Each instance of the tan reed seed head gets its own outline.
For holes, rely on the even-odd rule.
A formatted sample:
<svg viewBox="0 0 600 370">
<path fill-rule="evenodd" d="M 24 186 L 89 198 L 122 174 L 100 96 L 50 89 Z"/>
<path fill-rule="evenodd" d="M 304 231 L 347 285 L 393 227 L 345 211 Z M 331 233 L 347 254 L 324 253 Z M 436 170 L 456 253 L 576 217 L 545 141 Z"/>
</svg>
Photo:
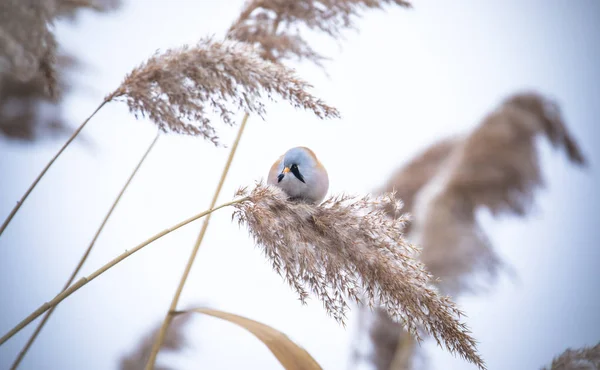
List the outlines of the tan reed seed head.
<svg viewBox="0 0 600 370">
<path fill-rule="evenodd" d="M 599 343 L 592 347 L 585 347 L 578 349 L 568 349 L 552 361 L 550 367 L 545 367 L 541 370 L 595 370 L 600 369 L 600 343 Z"/>
<path fill-rule="evenodd" d="M 410 333 L 419 338 L 421 331 L 431 335 L 451 352 L 459 354 L 480 367 L 484 366 L 466 326 L 457 319 L 462 314 L 447 297 L 441 296 L 429 284 L 430 277 L 422 264 L 416 260 L 418 250 L 404 239 L 402 229 L 406 219 L 400 215 L 394 218 L 387 217 L 383 207 L 393 207 L 397 213 L 401 205 L 390 193 L 376 198 L 343 195 L 329 197 L 320 205 L 315 205 L 290 201 L 281 189 L 259 183 L 250 191 L 241 188 L 237 195 L 249 197 L 247 201 L 234 205 L 236 209 L 233 216 L 240 224 L 246 226 L 257 244 L 271 261 L 274 269 L 297 293 L 304 303 L 310 291 L 321 300 L 327 313 L 343 324 L 350 300 L 360 302 L 363 296 L 368 307 L 380 307 L 396 321 L 402 323 Z"/>
<path fill-rule="evenodd" d="M 421 153 L 397 171 L 379 192 L 396 191 L 396 196 L 402 199 L 413 216 L 409 223 L 410 231 L 408 238 L 422 248 L 420 259 L 432 275 L 440 279 L 438 285 L 442 292 L 455 296 L 467 291 L 473 291 L 478 287 L 472 275 L 476 272 L 483 272 L 491 281 L 497 276 L 503 264 L 477 221 L 475 213 L 479 207 L 488 208 L 493 214 L 508 213 L 524 216 L 532 203 L 535 192 L 543 183 L 536 147 L 536 137 L 546 137 L 556 148 L 562 148 L 573 163 L 584 166 L 586 161 L 578 145 L 569 132 L 556 103 L 536 92 L 526 92 L 513 95 L 504 100 L 499 107 L 485 117 L 479 126 L 463 138 L 453 138 L 440 141 Z M 382 326 L 377 323 L 369 329 L 376 354 L 381 355 L 373 364 L 391 364 L 393 357 L 385 357 L 390 348 L 397 346 L 403 328 L 395 326 L 396 340 L 388 341 L 394 335 L 379 335 Z M 384 365 L 378 369 L 390 369 Z M 383 320 L 380 316 L 374 320 Z"/>
<path fill-rule="evenodd" d="M 250 46 L 239 42 L 226 41 L 218 42 L 208 38 L 203 38 L 193 47 L 186 46 L 157 53 L 127 75 L 119 88 L 105 99 L 108 100 L 122 98 L 127 102 L 129 109 L 137 115 L 148 116 L 163 131 L 201 136 L 217 143 L 218 137 L 207 113 L 214 112 L 227 124 L 234 125 L 234 113 L 240 110 L 257 114 L 262 117 L 265 112 L 264 98 L 271 100 L 278 96 L 296 108 L 303 108 L 311 111 L 320 118 L 340 117 L 338 111 L 306 91 L 312 86 L 297 77 L 292 69 L 264 60 L 258 56 Z"/>
<path fill-rule="evenodd" d="M 409 2 L 400 0 L 299 0 L 295 1 L 285 0 L 253 0 L 247 1 L 240 16 L 229 29 L 227 37 L 252 44 L 258 47 L 263 58 L 273 61 L 279 61 L 287 59 L 309 60 L 320 66 L 326 58 L 310 47 L 300 34 L 300 27 L 304 26 L 310 29 L 323 32 L 336 39 L 340 38 L 342 30 L 348 28 L 355 28 L 355 18 L 359 17 L 364 10 L 371 9 L 380 9 L 393 4 L 407 8 L 411 6 Z"/>
<path fill-rule="evenodd" d="M 52 134 L 65 134 L 70 130 L 65 123 L 61 113 L 61 105 L 55 101 L 60 100 L 72 87 L 66 80 L 63 73 L 78 66 L 77 62 L 72 56 L 58 54 L 56 64 L 58 71 L 58 78 L 55 99 L 50 98 L 47 93 L 47 81 L 41 73 L 26 81 L 22 81 L 9 73 L 0 73 L 0 134 L 10 139 L 33 140 Z"/>
<path fill-rule="evenodd" d="M 57 52 L 51 27 L 52 21 L 67 18 L 73 20 L 82 8 L 91 8 L 99 12 L 104 12 L 116 9 L 121 3 L 117 0 L 8 0 L 0 2 L 0 134 L 10 139 L 33 140 L 52 134 L 66 134 L 69 130 L 61 115 L 61 103 L 62 99 L 71 86 L 67 81 L 66 72 L 79 64 L 74 56 Z"/>
<path fill-rule="evenodd" d="M 49 94 L 55 96 L 56 76 L 54 66 L 57 44 L 51 29 L 56 7 L 55 1 L 33 0 L 3 0 L 0 4 L 0 73 L 10 73 L 19 80 L 25 82 L 34 78 L 39 74 L 44 77 Z"/>
<path fill-rule="evenodd" d="M 486 272 L 491 280 L 497 275 L 501 262 L 476 219 L 475 212 L 479 207 L 488 208 L 493 214 L 510 213 L 523 216 L 531 206 L 535 192 L 543 183 L 535 139 L 539 136 L 547 137 L 555 147 L 563 148 L 572 162 L 580 165 L 585 164 L 585 158 L 566 126 L 556 103 L 537 93 L 527 92 L 513 95 L 503 101 L 499 107 L 485 117 L 477 128 L 463 139 L 455 138 L 438 142 L 394 174 L 382 191 L 395 190 L 409 206 L 408 211 L 414 215 L 411 225 L 411 241 L 420 245 L 423 249 L 421 260 L 434 276 L 441 279 L 440 286 L 445 293 L 454 294 L 475 288 L 475 282 L 470 275 L 477 271 Z"/>
</svg>

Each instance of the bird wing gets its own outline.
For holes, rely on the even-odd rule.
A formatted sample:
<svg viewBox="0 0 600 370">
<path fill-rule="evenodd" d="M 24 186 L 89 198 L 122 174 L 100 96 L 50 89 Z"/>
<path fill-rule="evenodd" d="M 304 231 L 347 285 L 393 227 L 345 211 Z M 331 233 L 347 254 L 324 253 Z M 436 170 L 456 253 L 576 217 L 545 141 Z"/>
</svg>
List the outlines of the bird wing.
<svg viewBox="0 0 600 370">
<path fill-rule="evenodd" d="M 277 159 L 271 167 L 268 176 L 267 180 L 267 184 L 269 184 L 273 185 L 277 184 L 277 177 L 279 173 L 279 167 L 284 157 L 284 154 Z"/>
</svg>

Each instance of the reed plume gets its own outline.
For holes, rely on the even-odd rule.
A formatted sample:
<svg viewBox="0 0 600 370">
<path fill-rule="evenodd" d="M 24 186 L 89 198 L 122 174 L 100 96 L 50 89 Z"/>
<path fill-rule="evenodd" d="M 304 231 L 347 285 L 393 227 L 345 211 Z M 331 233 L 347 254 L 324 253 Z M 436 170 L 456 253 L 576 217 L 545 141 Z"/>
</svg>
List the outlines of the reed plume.
<svg viewBox="0 0 600 370">
<path fill-rule="evenodd" d="M 264 59 L 277 62 L 291 59 L 308 60 L 322 67 L 322 61 L 328 58 L 315 51 L 303 38 L 300 31 L 300 26 L 315 30 L 320 31 L 336 39 L 341 38 L 341 31 L 346 28 L 356 29 L 355 19 L 368 9 L 381 9 L 388 5 L 394 4 L 406 8 L 412 7 L 408 1 L 396 0 L 300 0 L 296 1 L 282 0 L 252 0 L 247 1 L 241 14 L 228 31 L 228 37 L 254 45 L 260 48 L 260 54 Z"/>
<path fill-rule="evenodd" d="M 275 271 L 296 291 L 303 303 L 311 291 L 321 300 L 327 312 L 342 324 L 350 301 L 360 302 L 363 296 L 369 307 L 381 307 L 397 322 L 401 322 L 417 339 L 422 331 L 432 336 L 452 353 L 457 353 L 483 369 L 483 362 L 477 353 L 474 340 L 469 336 L 467 327 L 458 321 L 461 313 L 447 297 L 440 296 L 429 284 L 430 276 L 416 258 L 418 250 L 403 238 L 402 228 L 406 220 L 398 211 L 401 205 L 390 193 L 370 200 L 369 196 L 360 198 L 344 195 L 328 197 L 320 206 L 291 201 L 280 189 L 258 183 L 253 190 L 239 189 L 237 196 L 247 197 L 248 201 L 233 205 L 236 209 L 233 216 L 240 225 L 245 225 L 257 244 L 271 262 Z M 382 207 L 393 207 L 398 217 L 387 217 Z"/>
<path fill-rule="evenodd" d="M 499 261 L 475 217 L 475 210 L 486 207 L 493 215 L 506 214 L 524 216 L 532 205 L 536 189 L 544 186 L 535 141 L 537 137 L 545 137 L 557 148 L 564 150 L 569 160 L 578 165 L 585 165 L 585 159 L 579 147 L 567 129 L 557 104 L 537 93 L 529 92 L 514 95 L 508 98 L 494 111 L 485 117 L 480 125 L 470 134 L 459 140 L 440 142 L 396 173 L 382 191 L 397 189 L 399 193 L 416 165 L 426 166 L 436 171 L 423 170 L 431 175 L 412 196 L 405 193 L 402 199 L 414 206 L 409 210 L 413 215 L 411 241 L 423 247 L 422 260 L 433 275 L 441 279 L 440 286 L 443 291 L 454 295 L 475 287 L 469 278 L 471 273 L 482 270 L 494 276 L 499 266 Z M 432 155 L 436 150 L 439 155 Z"/>
<path fill-rule="evenodd" d="M 38 72 L 36 76 L 26 81 L 21 80 L 11 73 L 0 73 L 0 134 L 8 139 L 15 139 L 31 141 L 50 135 L 62 135 L 70 131 L 62 116 L 62 109 L 60 101 L 64 95 L 71 87 L 64 77 L 64 73 L 78 64 L 75 59 L 67 55 L 59 54 L 56 63 L 58 80 L 54 97 L 50 97 L 47 92 L 47 82 L 42 73 Z"/>
<path fill-rule="evenodd" d="M 541 370 L 595 370 L 600 369 L 600 343 L 599 343 L 592 347 L 585 347 L 578 349 L 568 349 L 553 360 L 549 367 L 545 367 Z"/>
<path fill-rule="evenodd" d="M 503 101 L 499 107 L 484 118 L 479 126 L 466 136 L 442 140 L 423 152 L 396 172 L 379 192 L 394 191 L 405 203 L 413 218 L 408 225 L 408 239 L 422 247 L 420 258 L 432 275 L 439 279 L 438 286 L 443 293 L 455 296 L 468 291 L 474 292 L 482 287 L 475 285 L 474 273 L 483 273 L 492 283 L 503 264 L 478 222 L 475 213 L 477 209 L 485 208 L 495 215 L 501 214 L 526 215 L 534 200 L 535 191 L 544 185 L 535 143 L 537 137 L 546 137 L 554 147 L 564 150 L 571 162 L 583 166 L 586 161 L 577 144 L 569 132 L 556 103 L 536 92 L 524 92 L 509 97 Z M 403 335 L 401 325 L 387 326 L 386 331 L 396 329 L 396 341 L 374 341 L 375 347 L 386 347 L 375 351 L 388 354 L 392 348 L 399 349 L 398 339 Z M 383 357 L 377 360 L 378 369 L 389 370 L 394 357 Z M 383 325 L 374 325 L 372 330 L 380 330 Z M 375 339 L 384 337 L 375 333 L 370 334 Z"/>
<path fill-rule="evenodd" d="M 81 9 L 91 8 L 99 12 L 106 12 L 118 8 L 120 2 L 113 0 L 57 0 L 53 1 L 9 0 L 0 3 L 0 134 L 9 139 L 16 139 L 32 141 L 53 134 L 63 135 L 72 130 L 63 121 L 61 105 L 62 99 L 72 86 L 67 81 L 65 73 L 81 65 L 76 57 L 57 50 L 58 46 L 52 32 L 52 22 L 64 19 L 75 20 Z M 6 63 L 2 67 L 3 59 Z"/>
<path fill-rule="evenodd" d="M 226 41 L 217 42 L 205 37 L 192 47 L 185 46 L 177 49 L 169 49 L 162 53 L 157 53 L 127 75 L 120 87 L 106 98 L 107 100 L 124 99 L 132 112 L 136 115 L 148 116 L 163 131 L 201 136 L 217 144 L 218 138 L 208 115 L 209 111 L 218 114 L 225 124 L 234 125 L 233 115 L 239 110 L 257 114 L 262 117 L 265 112 L 265 106 L 261 99 L 263 95 L 272 100 L 277 95 L 295 107 L 309 110 L 321 118 L 339 117 L 338 111 L 307 92 L 311 85 L 297 77 L 292 70 L 282 65 L 269 62 L 262 59 L 247 45 L 237 42 Z"/>
<path fill-rule="evenodd" d="M 54 96 L 56 84 L 56 73 L 54 68 L 57 45 L 54 35 L 51 31 L 51 27 L 55 12 L 55 3 L 50 1 L 16 0 L 5 0 L 0 3 L 0 56 L 4 61 L 9 72 L 19 80 L 25 82 L 35 77 L 39 73 L 44 78 L 48 93 Z"/>
</svg>

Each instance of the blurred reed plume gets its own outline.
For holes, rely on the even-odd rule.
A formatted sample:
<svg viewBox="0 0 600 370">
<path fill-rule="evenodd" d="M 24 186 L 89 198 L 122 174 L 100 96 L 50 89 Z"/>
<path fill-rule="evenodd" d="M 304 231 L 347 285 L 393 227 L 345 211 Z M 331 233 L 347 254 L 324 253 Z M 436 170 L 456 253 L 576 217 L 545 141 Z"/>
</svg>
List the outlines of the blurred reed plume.
<svg viewBox="0 0 600 370">
<path fill-rule="evenodd" d="M 52 97 L 55 93 L 56 79 L 56 73 L 54 68 L 57 45 L 54 35 L 50 29 L 56 11 L 54 2 L 50 1 L 14 0 L 5 0 L 0 3 L 0 53 L 4 65 L 2 69 L 6 69 L 19 80 L 25 82 L 40 74 L 44 80 L 48 92 Z"/>
<path fill-rule="evenodd" d="M 409 222 L 407 234 L 410 241 L 422 247 L 420 258 L 432 275 L 439 279 L 437 284 L 442 292 L 455 296 L 468 291 L 475 292 L 480 288 L 473 277 L 475 273 L 483 273 L 491 283 L 498 274 L 502 264 L 476 218 L 476 209 L 486 208 L 496 215 L 503 213 L 524 216 L 532 204 L 536 190 L 543 185 L 541 171 L 535 143 L 537 137 L 546 137 L 554 147 L 564 150 L 570 161 L 578 165 L 586 163 L 579 147 L 567 129 L 557 104 L 536 92 L 525 92 L 508 97 L 497 109 L 486 116 L 474 131 L 462 138 L 457 137 L 443 140 L 430 147 L 397 171 L 379 193 L 392 191 L 406 203 L 406 212 L 411 212 L 413 219 Z M 400 325 L 373 325 L 371 334 L 376 353 L 387 354 L 400 349 L 399 339 L 406 335 Z M 377 369 L 399 369 L 403 367 L 391 367 L 394 357 L 381 356 L 376 359 Z M 377 340 L 389 337 L 390 330 L 396 330 L 396 340 Z M 395 212 L 389 211 L 390 216 L 395 218 Z M 385 329 L 385 335 L 376 332 Z M 375 320 L 383 320 L 381 316 Z"/>
<path fill-rule="evenodd" d="M 315 205 L 291 201 L 281 189 L 259 183 L 250 191 L 244 188 L 238 191 L 237 196 L 248 197 L 248 200 L 234 205 L 236 210 L 233 216 L 241 225 L 245 225 L 256 242 L 271 261 L 274 269 L 298 294 L 302 302 L 308 297 L 308 289 L 321 300 L 327 312 L 337 320 L 343 323 L 348 306 L 347 298 L 359 303 L 364 296 L 369 307 L 380 306 L 397 322 L 401 322 L 416 338 L 422 330 L 431 335 L 451 352 L 457 353 L 483 369 L 483 362 L 477 353 L 474 340 L 470 337 L 467 327 L 457 320 L 461 313 L 447 297 L 440 296 L 429 284 L 430 276 L 416 259 L 418 251 L 403 238 L 402 229 L 406 219 L 398 213 L 401 203 L 388 193 L 374 199 L 367 197 L 359 198 L 345 195 L 329 197 L 320 205 Z M 388 218 L 382 207 L 392 207 L 397 217 Z"/>
<path fill-rule="evenodd" d="M 218 138 L 208 116 L 208 109 L 219 115 L 226 124 L 233 125 L 233 116 L 238 110 L 255 113 L 262 117 L 265 112 L 264 103 L 260 100 L 263 94 L 271 100 L 278 95 L 295 107 L 310 110 L 320 118 L 339 117 L 338 111 L 307 92 L 311 85 L 297 77 L 292 70 L 282 65 L 262 60 L 251 47 L 242 43 L 229 41 L 216 42 L 209 38 L 203 38 L 192 48 L 186 46 L 154 55 L 127 75 L 120 87 L 106 98 L 107 101 L 123 97 L 134 114 L 148 115 L 158 126 L 161 130 L 200 136 L 217 143 Z"/>
<path fill-rule="evenodd" d="M 599 343 L 592 347 L 586 347 L 578 349 L 568 349 L 553 360 L 550 367 L 545 367 L 541 370 L 595 370 L 600 369 L 600 343 Z"/>
<path fill-rule="evenodd" d="M 238 20 L 229 28 L 228 37 L 258 46 L 262 57 L 267 60 L 278 61 L 294 59 L 301 60 L 306 59 L 322 67 L 322 61 L 328 59 L 317 52 L 305 41 L 300 32 L 300 26 L 304 26 L 310 29 L 320 31 L 336 39 L 341 38 L 341 33 L 344 28 L 356 28 L 354 19 L 360 16 L 363 11 L 369 9 L 381 9 L 385 6 L 393 4 L 406 8 L 412 7 L 408 1 L 396 0 L 300 0 L 296 1 L 282 0 L 252 0 L 247 2 Z"/>
<path fill-rule="evenodd" d="M 117 9 L 121 2 L 114 0 L 56 0 L 52 1 L 38 0 L 7 0 L 0 3 L 0 134 L 9 139 L 34 140 L 44 137 L 49 134 L 63 134 L 70 131 L 61 116 L 61 100 L 70 87 L 66 80 L 66 72 L 79 65 L 76 57 L 58 51 L 58 44 L 52 31 L 53 21 L 64 19 L 74 20 L 81 9 L 89 8 L 99 12 L 104 12 Z"/>
<path fill-rule="evenodd" d="M 47 82 L 42 73 L 37 73 L 36 76 L 26 81 L 21 80 L 11 73 L 0 73 L 0 134 L 10 139 L 33 140 L 51 135 L 62 135 L 70 131 L 63 119 L 60 101 L 65 93 L 69 91 L 71 86 L 65 81 L 64 72 L 77 65 L 77 61 L 68 55 L 58 54 L 56 63 L 58 80 L 54 99 L 47 94 Z"/>
<path fill-rule="evenodd" d="M 129 353 L 120 358 L 119 370 L 138 370 L 143 368 L 148 359 L 155 339 L 160 329 L 161 321 L 153 329 L 140 340 L 135 348 Z M 192 314 L 182 314 L 177 317 L 169 328 L 163 341 L 161 349 L 173 352 L 180 351 L 184 349 L 186 345 L 184 330 L 192 318 Z M 160 365 L 155 367 L 156 370 L 168 370 L 172 369 L 171 367 L 161 366 Z"/>
</svg>

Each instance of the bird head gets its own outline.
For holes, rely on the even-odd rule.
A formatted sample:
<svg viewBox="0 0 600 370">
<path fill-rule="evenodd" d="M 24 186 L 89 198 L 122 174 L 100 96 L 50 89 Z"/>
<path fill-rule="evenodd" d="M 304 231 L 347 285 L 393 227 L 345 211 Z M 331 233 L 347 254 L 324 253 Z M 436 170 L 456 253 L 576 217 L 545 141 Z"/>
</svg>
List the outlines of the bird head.
<svg viewBox="0 0 600 370">
<path fill-rule="evenodd" d="M 320 202 L 324 197 L 327 191 L 329 185 L 327 172 L 316 156 L 313 151 L 305 147 L 296 147 L 290 149 L 274 163 L 269 174 L 268 183 L 279 187 L 285 191 L 290 197 L 305 200 L 311 202 Z"/>
</svg>

